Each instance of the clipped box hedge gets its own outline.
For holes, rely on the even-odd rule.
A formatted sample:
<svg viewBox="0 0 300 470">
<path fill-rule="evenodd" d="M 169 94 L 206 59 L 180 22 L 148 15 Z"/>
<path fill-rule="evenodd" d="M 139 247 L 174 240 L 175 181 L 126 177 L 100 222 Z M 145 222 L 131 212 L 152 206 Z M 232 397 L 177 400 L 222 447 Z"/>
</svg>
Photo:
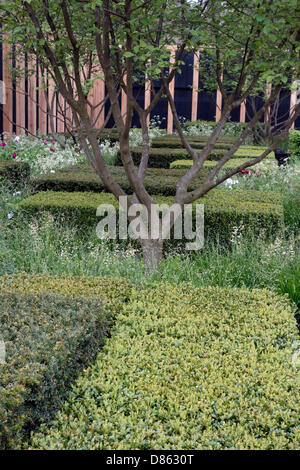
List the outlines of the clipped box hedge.
<svg viewBox="0 0 300 470">
<path fill-rule="evenodd" d="M 239 166 L 248 162 L 250 158 L 234 158 L 225 163 L 223 168 L 229 170 L 234 169 Z M 193 160 L 176 160 L 170 164 L 170 169 L 190 169 L 193 165 Z M 211 169 L 215 167 L 217 162 L 215 161 L 205 161 L 203 168 L 206 169 Z M 277 164 L 274 159 L 274 161 L 264 160 L 264 164 L 271 169 L 273 168 L 277 168 Z M 250 167 L 251 170 L 257 170 L 257 165 Z"/>
<path fill-rule="evenodd" d="M 300 130 L 294 130 L 296 129 L 289 131 L 289 144 L 288 146 L 291 153 L 293 155 L 300 157 Z"/>
<path fill-rule="evenodd" d="M 185 137 L 186 137 L 188 141 L 199 142 L 206 142 L 210 139 L 211 135 L 204 135 L 190 136 L 186 135 Z M 180 137 L 176 134 L 166 134 L 168 135 L 163 135 L 155 138 L 153 141 L 158 141 L 166 139 L 170 139 L 172 141 L 176 141 L 180 140 Z M 232 136 L 225 136 L 221 135 L 218 139 L 218 143 L 227 143 L 231 144 L 235 142 L 237 138 L 238 137 Z"/>
<path fill-rule="evenodd" d="M 151 168 L 159 168 L 166 169 L 170 167 L 170 163 L 176 160 L 181 159 L 190 159 L 190 156 L 186 150 L 181 148 L 151 148 L 149 152 L 149 157 L 148 166 Z M 131 149 L 131 155 L 135 165 L 138 166 L 140 162 L 142 153 L 141 148 L 138 147 Z M 220 149 L 216 149 L 210 154 L 209 158 L 215 160 L 219 160 L 224 154 L 225 150 Z M 116 161 L 116 165 L 121 166 L 122 161 L 119 153 Z"/>
<path fill-rule="evenodd" d="M 29 178 L 30 174 L 30 168 L 29 164 L 24 162 L 8 161 L 0 161 L 0 180 L 7 180 L 12 183 L 17 185 L 24 182 L 25 179 Z"/>
<path fill-rule="evenodd" d="M 169 168 L 172 162 L 178 160 L 191 159 L 190 155 L 185 149 L 179 148 L 151 148 L 149 155 L 149 167 L 156 168 Z M 243 157 L 253 158 L 259 156 L 264 151 L 257 147 L 248 147 L 244 148 L 239 148 L 234 154 L 231 158 L 245 158 Z M 220 149 L 216 148 L 209 154 L 208 160 L 218 160 L 224 156 L 227 150 L 225 149 Z M 135 165 L 139 165 L 141 158 L 141 148 L 132 148 L 131 153 Z M 116 161 L 116 165 L 123 165 L 119 154 Z M 272 152 L 268 158 L 274 158 L 274 153 Z"/>
<path fill-rule="evenodd" d="M 103 183 L 91 166 L 85 165 L 76 165 L 59 170 L 54 173 L 50 173 L 33 180 L 32 183 L 36 191 L 45 191 L 49 190 L 60 191 L 92 191 L 99 192 L 107 190 Z M 163 194 L 167 196 L 176 194 L 176 184 L 180 176 L 184 175 L 184 171 L 178 170 L 148 168 L 146 173 L 145 182 L 145 186 L 149 193 L 153 195 L 158 194 Z M 110 171 L 112 175 L 122 188 L 128 194 L 132 194 L 132 189 L 125 174 L 124 168 L 120 167 L 110 167 Z M 202 182 L 209 172 L 204 168 L 200 175 L 190 187 L 192 189 Z"/>
<path fill-rule="evenodd" d="M 42 422 L 49 422 L 66 398 L 70 385 L 81 371 L 94 359 L 101 348 L 115 318 L 128 298 L 130 289 L 128 282 L 103 279 L 61 278 L 52 278 L 48 276 L 30 276 L 22 275 L 0 277 L 0 338 L 4 341 L 6 350 L 6 364 L 0 364 L 0 449 L 20 448 L 29 435 L 30 431 L 34 429 Z"/>
<path fill-rule="evenodd" d="M 230 238 L 233 228 L 242 225 L 251 228 L 259 235 L 263 230 L 266 236 L 278 233 L 283 228 L 283 208 L 280 194 L 247 190 L 249 191 L 238 190 L 234 191 L 226 190 L 213 190 L 196 202 L 204 204 L 205 218 L 205 233 L 207 237 L 218 237 L 225 242 Z M 46 213 L 50 213 L 59 220 L 68 221 L 80 228 L 94 230 L 100 220 L 96 216 L 97 207 L 101 204 L 112 204 L 118 212 L 118 202 L 112 194 L 106 193 L 58 192 L 49 191 L 41 192 L 22 201 L 19 205 L 19 213 L 26 217 L 38 217 Z M 155 203 L 173 205 L 174 197 L 156 196 Z M 194 206 L 194 224 L 195 222 L 195 202 Z"/>
<path fill-rule="evenodd" d="M 299 404 L 299 369 L 292 363 L 293 343 L 298 339 L 295 320 L 288 300 L 266 290 L 254 291 L 207 287 L 195 288 L 187 284 L 160 284 L 152 289 L 137 289 L 117 320 L 112 336 L 98 356 L 96 363 L 83 373 L 76 382 L 68 399 L 50 427 L 43 426 L 33 437 L 30 448 L 45 450 L 154 450 L 285 449 L 300 449 Z"/>
<path fill-rule="evenodd" d="M 180 138 L 174 138 L 166 136 L 167 137 L 153 139 L 151 146 L 153 148 L 184 148 Z M 196 149 L 200 149 L 204 148 L 206 144 L 206 140 L 193 140 L 193 138 L 188 138 L 188 141 L 192 147 Z M 214 147 L 217 149 L 230 149 L 230 148 L 232 144 L 227 142 L 223 142 L 218 140 Z"/>
</svg>

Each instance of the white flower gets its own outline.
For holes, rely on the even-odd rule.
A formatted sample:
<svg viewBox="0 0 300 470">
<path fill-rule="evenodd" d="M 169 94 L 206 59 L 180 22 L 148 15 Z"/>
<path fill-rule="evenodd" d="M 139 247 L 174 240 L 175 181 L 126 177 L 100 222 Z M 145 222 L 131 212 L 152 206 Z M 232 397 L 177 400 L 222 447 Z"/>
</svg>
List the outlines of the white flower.
<svg viewBox="0 0 300 470">
<path fill-rule="evenodd" d="M 14 192 L 13 195 L 14 196 L 21 195 L 21 191 L 16 191 L 18 192 Z"/>
<path fill-rule="evenodd" d="M 19 136 L 16 136 L 14 140 L 15 142 L 19 142 L 20 138 Z"/>
<path fill-rule="evenodd" d="M 13 214 L 12 212 L 8 214 L 8 219 L 12 219 L 13 215 L 14 217 L 14 212 Z"/>
</svg>

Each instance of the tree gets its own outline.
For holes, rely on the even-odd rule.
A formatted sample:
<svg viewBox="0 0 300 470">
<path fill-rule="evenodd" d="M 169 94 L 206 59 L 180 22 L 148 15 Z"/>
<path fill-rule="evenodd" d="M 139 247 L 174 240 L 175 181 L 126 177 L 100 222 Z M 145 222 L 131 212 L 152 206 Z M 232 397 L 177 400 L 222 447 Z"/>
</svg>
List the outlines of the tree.
<svg viewBox="0 0 300 470">
<path fill-rule="evenodd" d="M 118 198 L 122 195 L 129 208 L 137 202 L 142 203 L 147 209 L 149 224 L 145 229 L 148 235 L 151 222 L 151 207 L 154 201 L 145 188 L 144 179 L 148 164 L 150 145 L 147 118 L 163 95 L 167 96 L 172 112 L 177 133 L 194 164 L 178 181 L 174 202 L 182 207 L 195 201 L 233 175 L 265 158 L 286 135 L 299 112 L 299 105 L 296 105 L 281 134 L 260 156 L 223 174 L 221 170 L 243 142 L 270 105 L 275 102 L 282 88 L 288 85 L 289 76 L 296 72 L 299 62 L 300 31 L 299 26 L 299 5 L 297 0 L 253 0 L 246 5 L 236 0 L 203 0 L 195 1 L 179 0 L 46 0 L 10 1 L 1 2 L 0 18 L 9 41 L 16 43 L 18 51 L 36 55 L 42 67 L 49 69 L 59 91 L 70 106 L 82 146 L 91 164 L 108 189 Z M 210 71 L 205 78 L 208 87 L 214 88 L 219 87 L 223 98 L 223 107 L 220 120 L 204 148 L 197 152 L 188 142 L 182 130 L 170 89 L 170 83 L 182 63 L 182 57 L 185 51 L 200 51 L 210 60 Z M 94 120 L 89 98 L 89 91 L 100 72 L 104 78 L 120 145 L 120 153 L 125 172 L 134 194 L 130 198 L 114 179 L 102 156 L 93 127 Z M 272 91 L 230 150 L 218 161 L 203 183 L 192 191 L 188 190 L 189 185 L 201 172 L 204 163 L 213 149 L 233 109 L 239 106 L 252 92 L 260 81 L 273 83 Z M 151 269 L 161 263 L 163 244 L 161 219 L 158 239 L 139 239 L 146 263 Z M 134 164 L 130 151 L 129 136 L 134 109 L 138 115 L 142 131 L 142 157 L 137 169 Z M 153 90 L 149 106 L 145 109 L 141 108 L 133 94 L 133 84 L 142 78 L 151 82 L 159 80 L 161 85 L 158 91 Z M 122 116 L 118 97 L 121 89 L 127 94 L 126 117 Z M 169 45 L 175 45 L 175 56 L 171 67 Z"/>
</svg>

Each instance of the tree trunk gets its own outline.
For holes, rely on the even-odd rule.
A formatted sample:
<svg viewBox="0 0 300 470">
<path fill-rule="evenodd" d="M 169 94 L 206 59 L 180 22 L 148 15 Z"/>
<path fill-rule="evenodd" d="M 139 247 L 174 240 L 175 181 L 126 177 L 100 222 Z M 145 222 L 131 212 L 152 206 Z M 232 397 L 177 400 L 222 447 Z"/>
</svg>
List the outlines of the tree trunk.
<svg viewBox="0 0 300 470">
<path fill-rule="evenodd" d="M 142 247 L 144 258 L 144 262 L 149 272 L 152 272 L 156 270 L 161 266 L 163 251 L 163 240 L 155 240 L 149 239 L 147 240 L 141 240 L 140 242 Z"/>
</svg>

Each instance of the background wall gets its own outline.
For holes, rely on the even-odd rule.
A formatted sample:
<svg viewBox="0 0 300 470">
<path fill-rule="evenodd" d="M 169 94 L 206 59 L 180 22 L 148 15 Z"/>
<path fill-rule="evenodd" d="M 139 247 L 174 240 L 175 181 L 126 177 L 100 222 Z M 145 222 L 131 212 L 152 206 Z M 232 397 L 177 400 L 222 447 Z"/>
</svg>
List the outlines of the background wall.
<svg viewBox="0 0 300 470">
<path fill-rule="evenodd" d="M 9 66 L 15 66 L 14 60 L 7 61 L 10 46 L 0 43 L 0 78 L 5 84 L 5 97 L 4 104 L 0 105 L 0 135 L 4 132 L 19 134 L 25 131 L 34 134 L 38 132 L 42 134 L 50 132 L 50 115 L 44 91 L 36 89 L 43 83 L 38 63 L 29 64 L 26 55 L 21 65 L 26 71 L 34 66 L 35 72 L 32 76 L 27 75 L 13 84 L 10 78 L 8 70 Z M 179 116 L 188 120 L 193 120 L 197 119 L 214 121 L 220 119 L 220 110 L 222 106 L 222 98 L 219 89 L 212 93 L 203 91 L 199 93 L 195 90 L 201 86 L 201 78 L 196 67 L 200 56 L 193 54 L 187 54 L 183 57 L 185 63 L 182 67 L 182 74 L 176 73 L 175 77 L 170 86 L 171 91 L 174 97 Z M 49 101 L 54 103 L 54 128 L 56 132 L 64 132 L 66 127 L 60 109 L 70 117 L 71 113 L 62 97 L 55 93 L 54 85 L 49 76 L 45 75 L 44 80 L 47 85 L 46 95 Z M 162 98 L 150 115 L 152 119 L 156 116 L 160 118 L 160 126 L 171 132 L 173 131 L 173 118 L 166 98 Z M 150 100 L 150 87 L 145 77 L 140 77 L 134 88 L 134 94 L 137 98 L 140 105 L 145 106 Z M 231 120 L 237 122 L 245 122 L 251 118 L 252 110 L 248 100 L 232 112 Z M 283 91 L 282 95 L 284 98 L 280 105 L 279 114 L 279 120 L 286 118 L 295 100 L 296 93 L 291 94 L 287 91 Z M 91 101 L 95 104 L 105 97 L 105 84 L 99 79 L 90 95 Z M 95 127 L 102 125 L 109 110 L 109 102 L 107 102 L 103 111 L 100 115 Z M 126 109 L 126 96 L 123 92 L 119 98 L 124 113 Z M 133 119 L 133 126 L 140 126 L 135 112 Z M 114 124 L 112 116 L 106 126 L 111 128 Z M 294 128 L 300 128 L 300 117 L 298 117 Z M 159 82 L 153 84 L 156 89 L 160 86 Z M 258 107 L 262 99 L 257 96 Z M 171 47 L 171 54 L 175 54 Z"/>
</svg>

